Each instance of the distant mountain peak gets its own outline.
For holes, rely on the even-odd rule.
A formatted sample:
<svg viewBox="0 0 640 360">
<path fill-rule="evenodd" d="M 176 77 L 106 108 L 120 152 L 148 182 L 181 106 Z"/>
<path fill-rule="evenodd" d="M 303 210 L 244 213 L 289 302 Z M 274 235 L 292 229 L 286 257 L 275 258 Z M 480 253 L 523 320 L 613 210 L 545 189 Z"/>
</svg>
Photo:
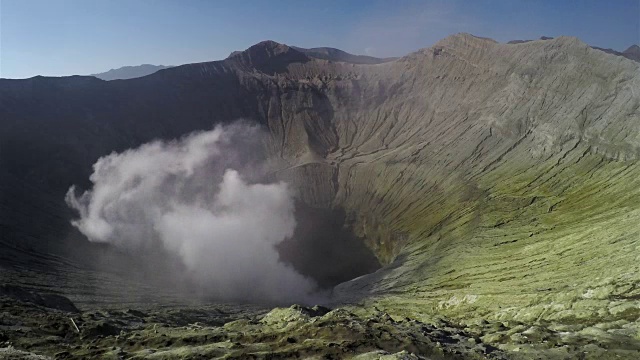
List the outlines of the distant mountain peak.
<svg viewBox="0 0 640 360">
<path fill-rule="evenodd" d="M 172 67 L 170 66 L 159 65 L 145 64 L 135 66 L 125 66 L 115 69 L 111 69 L 108 71 L 102 73 L 92 74 L 90 75 L 105 80 L 109 80 L 128 79 L 146 76 L 154 73 L 158 71 L 164 69 Z"/>
<path fill-rule="evenodd" d="M 285 51 L 290 48 L 289 47 L 288 45 L 271 40 L 264 40 L 250 47 L 250 48 L 255 47 L 262 47 L 274 49 L 279 49 Z"/>
<path fill-rule="evenodd" d="M 266 40 L 256 44 L 244 51 L 233 51 L 228 57 L 228 59 L 240 59 L 245 58 L 244 64 L 255 66 L 255 61 L 269 59 L 279 56 L 283 58 L 283 54 L 289 54 L 287 57 L 290 62 L 305 62 L 310 60 L 310 58 L 325 60 L 336 62 L 344 62 L 356 64 L 378 64 L 398 59 L 394 57 L 386 58 L 380 58 L 364 55 L 355 55 L 336 48 L 326 47 L 305 48 L 294 46 L 290 46 L 270 40 Z M 250 62 L 246 62 L 248 55 Z"/>
<path fill-rule="evenodd" d="M 265 40 L 251 46 L 243 51 L 235 51 L 230 54 L 229 57 L 234 57 L 246 55 L 251 55 L 265 57 L 272 57 L 280 55 L 292 51 L 297 52 L 297 51 L 285 44 L 280 43 L 270 40 Z"/>
<path fill-rule="evenodd" d="M 592 48 L 598 50 L 611 54 L 624 57 L 633 61 L 640 62 L 640 47 L 637 45 L 632 45 L 624 51 L 620 52 L 609 48 L 603 48 L 592 46 Z"/>
<path fill-rule="evenodd" d="M 640 62 L 640 47 L 636 43 L 628 48 L 624 51 L 623 51 L 621 55 L 627 58 L 635 61 Z"/>
<path fill-rule="evenodd" d="M 237 62 L 245 66 L 255 68 L 268 74 L 276 72 L 286 71 L 287 66 L 292 63 L 299 62 L 307 62 L 311 60 L 303 53 L 298 51 L 287 45 L 270 40 L 266 40 L 256 44 L 243 51 L 235 51 L 228 56 L 228 60 Z"/>
<path fill-rule="evenodd" d="M 640 46 L 636 44 L 635 44 L 633 45 L 632 45 L 624 51 L 623 50 L 623 54 L 633 56 L 640 57 Z"/>
</svg>

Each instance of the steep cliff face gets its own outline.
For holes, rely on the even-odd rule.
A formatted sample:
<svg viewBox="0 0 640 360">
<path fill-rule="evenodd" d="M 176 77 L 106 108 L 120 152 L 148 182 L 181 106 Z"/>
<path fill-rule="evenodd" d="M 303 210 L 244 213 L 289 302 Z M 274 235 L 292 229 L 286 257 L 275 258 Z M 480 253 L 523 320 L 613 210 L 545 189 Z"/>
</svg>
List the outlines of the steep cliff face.
<svg viewBox="0 0 640 360">
<path fill-rule="evenodd" d="M 624 321 L 640 316 L 637 287 L 640 280 L 639 204 L 640 104 L 640 64 L 596 50 L 574 38 L 566 37 L 515 44 L 505 44 L 460 33 L 398 60 L 374 65 L 361 65 L 311 58 L 293 48 L 272 42 L 261 43 L 224 61 L 178 66 L 143 78 L 107 83 L 93 78 L 0 80 L 0 146 L 4 185 L 1 218 L 3 226 L 23 235 L 25 216 L 14 213 L 14 201 L 40 194 L 26 203 L 28 214 L 42 214 L 42 222 L 63 227 L 68 218 L 58 216 L 67 186 L 85 181 L 96 157 L 158 138 L 169 138 L 236 118 L 250 119 L 264 125 L 271 134 L 265 150 L 276 166 L 273 176 L 293 183 L 302 201 L 313 207 L 344 212 L 345 222 L 387 266 L 380 271 L 340 285 L 336 292 L 340 300 L 356 301 L 366 297 L 399 312 L 417 314 L 433 312 L 461 318 L 473 316 L 528 320 Z M 6 189 L 25 188 L 17 195 Z M 30 233 L 37 242 L 43 232 Z"/>
</svg>

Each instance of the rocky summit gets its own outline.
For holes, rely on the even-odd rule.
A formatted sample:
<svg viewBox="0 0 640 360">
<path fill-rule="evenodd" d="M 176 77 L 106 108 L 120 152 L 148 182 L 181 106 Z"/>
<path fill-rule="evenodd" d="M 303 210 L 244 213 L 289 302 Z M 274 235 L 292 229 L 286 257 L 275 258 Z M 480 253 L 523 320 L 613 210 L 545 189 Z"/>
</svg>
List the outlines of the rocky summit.
<svg viewBox="0 0 640 360">
<path fill-rule="evenodd" d="M 104 81 L 91 77 L 0 79 L 0 244 L 3 281 L 68 296 L 83 312 L 68 316 L 35 302 L 5 297 L 0 325 L 0 358 L 23 352 L 56 357 L 119 356 L 129 358 L 241 358 L 275 352 L 285 357 L 448 359 L 611 358 L 640 358 L 640 62 L 593 48 L 573 36 L 506 44 L 464 33 L 450 36 L 432 46 L 394 60 L 350 62 L 351 57 L 331 58 L 329 51 L 299 49 L 267 40 L 220 61 L 176 66 L 134 80 Z M 254 122 L 269 131 L 263 152 L 273 166 L 269 175 L 294 187 L 302 209 L 336 220 L 319 224 L 338 224 L 350 240 L 364 245 L 357 258 L 372 257 L 349 274 L 358 277 L 333 287 L 327 310 L 298 307 L 248 311 L 242 316 L 220 315 L 212 309 L 201 309 L 203 319 L 184 324 L 169 315 L 179 307 L 142 309 L 145 315 L 97 310 L 123 303 L 112 290 L 123 287 L 123 281 L 94 267 L 91 254 L 112 254 L 109 249 L 87 243 L 68 223 L 74 215 L 63 200 L 71 184 L 87 184 L 93 163 L 102 156 L 158 139 L 169 139 L 238 119 Z M 140 295 L 120 290 L 132 305 L 158 302 L 153 290 Z M 319 226 L 313 231 L 314 245 L 337 246 Z M 79 329 L 67 321 L 75 316 Z M 346 256 L 338 264 L 350 264 Z M 55 280 L 56 289 L 45 286 Z"/>
</svg>

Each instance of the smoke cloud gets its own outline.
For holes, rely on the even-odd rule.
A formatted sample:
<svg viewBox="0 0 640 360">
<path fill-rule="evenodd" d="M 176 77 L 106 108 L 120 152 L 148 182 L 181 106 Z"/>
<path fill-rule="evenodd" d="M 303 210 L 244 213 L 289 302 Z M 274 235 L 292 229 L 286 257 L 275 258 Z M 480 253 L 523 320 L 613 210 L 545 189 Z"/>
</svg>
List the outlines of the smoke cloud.
<svg viewBox="0 0 640 360">
<path fill-rule="evenodd" d="M 281 262 L 275 246 L 293 235 L 296 225 L 292 192 L 285 182 L 262 183 L 266 169 L 264 158 L 260 158 L 263 135 L 258 128 L 241 123 L 223 127 L 219 126 L 210 131 L 195 133 L 171 142 L 156 141 L 136 148 L 102 157 L 93 166 L 93 173 L 90 178 L 94 188 L 79 195 L 74 187 L 69 189 L 65 201 L 81 215 L 73 223 L 90 241 L 108 243 L 122 249 L 140 253 L 160 246 L 179 261 L 186 276 L 212 295 L 226 299 L 262 300 L 275 302 L 288 301 L 305 301 L 315 289 L 315 283 L 297 272 L 289 265 Z"/>
</svg>

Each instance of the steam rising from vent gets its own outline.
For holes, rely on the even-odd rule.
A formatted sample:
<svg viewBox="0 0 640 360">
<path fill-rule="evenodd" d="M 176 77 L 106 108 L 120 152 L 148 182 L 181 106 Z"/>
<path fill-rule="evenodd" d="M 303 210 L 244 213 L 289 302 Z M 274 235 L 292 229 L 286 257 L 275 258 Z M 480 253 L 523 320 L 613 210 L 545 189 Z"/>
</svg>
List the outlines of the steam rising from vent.
<svg viewBox="0 0 640 360">
<path fill-rule="evenodd" d="M 266 170 L 265 159 L 260 158 L 263 135 L 257 127 L 237 123 L 226 127 L 218 126 L 214 130 L 192 134 L 173 142 L 156 141 L 136 148 L 102 157 L 94 165 L 94 171 L 90 178 L 94 188 L 77 197 L 75 187 L 70 188 L 66 197 L 67 204 L 77 210 L 81 217 L 72 223 L 91 241 L 109 243 L 123 249 L 142 251 L 160 246 L 182 263 L 188 277 L 213 295 L 231 299 L 282 301 L 304 301 L 315 288 L 314 283 L 280 261 L 275 245 L 292 236 L 296 225 L 292 193 L 286 183 L 259 183 Z"/>
</svg>

